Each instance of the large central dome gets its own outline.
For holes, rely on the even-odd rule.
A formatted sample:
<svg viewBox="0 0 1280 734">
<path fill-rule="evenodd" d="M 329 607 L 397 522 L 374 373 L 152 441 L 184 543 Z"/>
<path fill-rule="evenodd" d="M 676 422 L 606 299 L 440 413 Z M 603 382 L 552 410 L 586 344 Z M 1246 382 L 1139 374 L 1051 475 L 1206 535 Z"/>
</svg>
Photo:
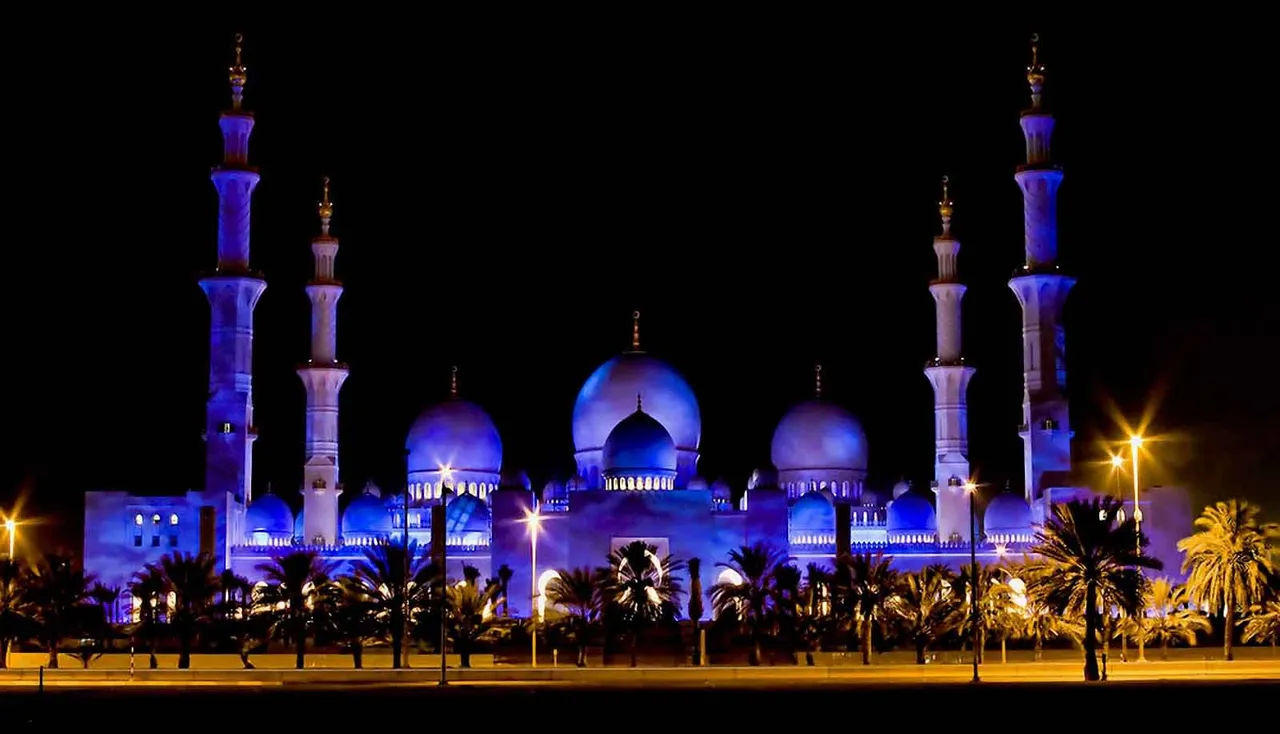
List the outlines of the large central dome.
<svg viewBox="0 0 1280 734">
<path fill-rule="evenodd" d="M 637 394 L 643 397 L 644 411 L 660 423 L 670 435 L 677 448 L 686 451 L 696 451 L 700 442 L 700 410 L 692 388 L 676 370 L 666 363 L 643 352 L 631 351 L 617 356 L 604 363 L 588 378 L 578 394 L 573 413 L 573 438 L 577 452 L 600 450 L 615 427 L 635 411 Z"/>
<path fill-rule="evenodd" d="M 850 412 L 830 402 L 815 399 L 798 404 L 790 410 L 778 424 L 772 440 L 771 453 L 772 463 L 781 472 L 808 470 L 829 470 L 865 471 L 867 467 L 867 440 L 861 424 Z"/>
<path fill-rule="evenodd" d="M 410 428 L 406 444 L 409 455 L 409 472 L 435 472 L 441 467 L 448 467 L 455 472 L 500 473 L 502 462 L 502 442 L 496 427 L 487 412 L 472 402 L 455 397 L 430 407 L 421 413 Z"/>
</svg>

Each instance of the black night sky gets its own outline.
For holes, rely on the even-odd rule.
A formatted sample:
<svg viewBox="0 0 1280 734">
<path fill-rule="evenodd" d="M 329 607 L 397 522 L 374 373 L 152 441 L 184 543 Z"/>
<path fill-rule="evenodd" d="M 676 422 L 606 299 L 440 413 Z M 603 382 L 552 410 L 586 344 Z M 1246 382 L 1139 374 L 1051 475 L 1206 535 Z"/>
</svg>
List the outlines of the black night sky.
<svg viewBox="0 0 1280 734">
<path fill-rule="evenodd" d="M 48 541 L 77 547 L 85 489 L 181 490 L 201 484 L 209 309 L 195 281 L 215 260 L 216 194 L 207 176 L 222 154 L 217 115 L 230 103 L 226 75 L 235 30 L 246 32 L 247 106 L 258 118 L 249 154 L 264 176 L 253 201 L 253 259 L 269 282 L 256 313 L 256 481 L 300 504 L 304 392 L 293 368 L 308 356 L 310 252 L 322 175 L 332 176 L 343 283 L 337 349 L 353 371 L 341 396 L 342 475 L 347 486 L 399 486 L 404 435 L 415 414 L 448 393 L 450 365 L 458 364 L 462 393 L 489 409 L 503 434 L 507 465 L 526 468 L 537 484 L 572 470 L 570 419 L 577 388 L 597 365 L 629 344 L 631 310 L 641 309 L 644 348 L 678 367 L 695 387 L 703 412 L 702 475 L 741 484 L 765 460 L 774 425 L 788 405 L 811 394 L 814 362 L 823 363 L 824 393 L 855 411 L 869 434 L 872 490 L 905 476 L 924 483 L 932 472 L 932 391 L 921 369 L 934 350 L 933 253 L 939 176 L 950 174 L 965 282 L 965 355 L 979 370 L 969 392 L 972 463 L 985 483 L 1021 488 L 1019 307 L 1006 282 L 1023 257 L 1021 196 L 1012 175 L 1024 152 L 1017 116 L 1028 100 L 1024 75 L 1030 31 L 1040 29 L 1049 77 L 1045 103 L 1058 117 L 1054 156 L 1066 171 L 1060 205 L 1060 263 L 1079 280 L 1067 306 L 1068 364 L 1080 481 L 1107 482 L 1106 447 L 1148 411 L 1154 443 L 1143 476 L 1192 487 L 1201 499 L 1244 495 L 1279 511 L 1280 407 L 1273 387 L 1280 322 L 1273 208 L 1276 193 L 1270 61 L 1236 29 L 1191 19 L 1160 30 L 1109 21 L 932 28 L 757 18 L 670 24 L 604 23 L 587 33 L 551 18 L 490 17 L 455 25 L 325 23 L 263 26 L 210 19 L 143 33 L 132 18 L 29 30 L 12 53 L 27 68 L 10 70 L 11 192 L 5 212 L 10 405 L 0 509 L 25 496 L 24 514 L 44 517 Z"/>
</svg>

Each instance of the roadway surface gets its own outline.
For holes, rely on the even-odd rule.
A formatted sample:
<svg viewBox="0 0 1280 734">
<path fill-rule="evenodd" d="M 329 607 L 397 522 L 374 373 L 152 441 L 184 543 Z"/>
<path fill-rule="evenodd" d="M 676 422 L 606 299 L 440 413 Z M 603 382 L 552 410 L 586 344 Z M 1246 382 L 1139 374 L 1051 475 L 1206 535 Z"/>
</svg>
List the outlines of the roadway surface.
<svg viewBox="0 0 1280 734">
<path fill-rule="evenodd" d="M 883 725 L 924 729 L 977 716 L 979 722 L 962 730 L 990 729 L 996 721 L 1055 722 L 1081 733 L 1126 712 L 1141 712 L 1144 730 L 1154 725 L 1212 725 L 1213 711 L 1220 711 L 1233 730 L 1274 724 L 1274 708 L 1269 704 L 1280 691 L 1280 682 L 1235 680 L 1079 683 L 993 683 L 875 684 L 867 682 L 792 683 L 759 679 L 692 686 L 597 687 L 584 684 L 531 685 L 527 683 L 437 686 L 432 684 L 343 686 L 294 684 L 271 687 L 216 686 L 200 687 L 129 686 L 86 688 L 11 688 L 0 692 L 6 731 L 45 731 L 62 724 L 134 731 L 141 720 L 181 731 L 205 728 L 266 730 L 278 726 L 297 731 L 342 727 L 423 729 L 444 715 L 443 725 L 453 726 L 464 718 L 486 728 L 516 726 L 536 732 L 600 727 L 611 719 L 630 730 L 638 725 L 633 717 L 656 717 L 662 729 L 707 725 L 769 728 L 785 721 L 865 727 Z"/>
</svg>

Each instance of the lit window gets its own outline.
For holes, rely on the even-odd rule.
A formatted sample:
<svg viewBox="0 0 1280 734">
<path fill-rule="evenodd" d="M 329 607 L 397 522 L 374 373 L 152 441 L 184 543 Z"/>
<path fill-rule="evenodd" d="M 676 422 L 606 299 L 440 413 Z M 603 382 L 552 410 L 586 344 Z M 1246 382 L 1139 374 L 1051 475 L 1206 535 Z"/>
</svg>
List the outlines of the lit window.
<svg viewBox="0 0 1280 734">
<path fill-rule="evenodd" d="M 169 523 L 170 525 L 175 526 L 179 524 L 179 519 L 177 513 L 170 514 Z"/>
<path fill-rule="evenodd" d="M 139 513 L 139 514 L 135 515 L 134 522 L 135 526 L 140 526 L 144 523 L 143 515 Z"/>
<path fill-rule="evenodd" d="M 152 516 L 152 521 L 155 526 L 161 524 L 161 515 L 157 513 Z"/>
</svg>

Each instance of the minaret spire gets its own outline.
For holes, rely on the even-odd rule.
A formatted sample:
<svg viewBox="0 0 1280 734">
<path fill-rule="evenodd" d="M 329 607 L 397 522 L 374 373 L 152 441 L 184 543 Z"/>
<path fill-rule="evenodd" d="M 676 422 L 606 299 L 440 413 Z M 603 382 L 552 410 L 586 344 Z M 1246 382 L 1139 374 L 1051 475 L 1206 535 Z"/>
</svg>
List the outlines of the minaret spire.
<svg viewBox="0 0 1280 734">
<path fill-rule="evenodd" d="M 633 321 L 632 340 L 632 351 L 640 351 L 640 330 L 639 326 L 640 314 L 640 310 L 634 310 L 632 314 Z"/>
<path fill-rule="evenodd" d="M 243 40 L 243 34 L 237 33 L 234 38 L 235 44 L 234 50 L 235 56 L 234 64 L 227 70 L 232 93 L 232 111 L 240 112 L 242 106 L 243 92 L 247 82 L 247 69 L 242 62 Z"/>
<path fill-rule="evenodd" d="M 334 277 L 334 265 L 340 242 L 329 231 L 335 207 L 330 194 L 331 180 L 326 175 L 323 179 L 322 196 L 316 207 L 320 222 L 320 235 L 313 239 L 311 246 L 315 262 L 314 279 L 305 287 L 312 304 L 311 342 L 311 359 L 297 370 L 307 393 L 304 479 L 301 491 L 304 497 L 303 543 L 331 546 L 338 542 L 339 520 L 338 503 L 342 489 L 339 479 L 339 394 L 350 371 L 336 359 L 337 306 L 344 289 Z"/>
<path fill-rule="evenodd" d="M 451 369 L 450 394 L 451 398 L 459 398 L 458 372 L 458 368 L 455 364 Z"/>
<path fill-rule="evenodd" d="M 250 267 L 250 227 L 252 194 L 259 181 L 259 174 L 248 165 L 248 146 L 255 119 L 242 107 L 246 71 L 242 61 L 242 37 L 237 34 L 235 64 L 228 69 L 233 92 L 232 109 L 223 113 L 218 121 L 224 138 L 224 161 L 210 173 L 219 198 L 218 217 L 217 260 L 214 272 L 199 281 L 211 306 L 209 396 L 206 415 L 206 455 L 204 503 L 218 508 L 252 501 L 252 445 L 258 434 L 253 422 L 253 311 L 267 284 Z M 243 541 L 234 522 L 229 528 L 227 519 L 235 513 L 219 512 L 215 523 L 211 547 L 201 549 L 212 554 L 220 568 L 229 568 L 230 546 Z"/>
<path fill-rule="evenodd" d="M 637 393 L 637 403 L 636 401 L 637 409 L 636 407 L 637 412 L 642 412 L 643 410 L 642 397 L 642 393 Z"/>
<path fill-rule="evenodd" d="M 961 306 L 966 287 L 958 281 L 957 262 L 960 244 L 950 232 L 954 206 L 949 194 L 950 178 L 944 175 L 941 182 L 942 194 L 938 207 L 942 228 L 941 234 L 934 239 L 933 247 L 938 263 L 938 276 L 928 287 L 936 303 L 936 356 L 926 364 L 925 373 L 933 387 L 935 398 L 935 474 L 933 486 L 937 496 L 937 527 L 940 540 L 970 540 L 967 499 L 963 488 L 970 476 L 967 435 L 967 387 L 976 370 L 965 364 L 961 346 Z"/>
<path fill-rule="evenodd" d="M 815 399 L 822 399 L 822 379 L 821 375 L 822 369 L 822 364 L 816 364 L 814 368 L 814 377 L 815 381 L 814 394 Z"/>
<path fill-rule="evenodd" d="M 1025 259 L 1009 283 L 1022 308 L 1023 367 L 1024 377 L 1023 424 L 1019 430 L 1024 442 L 1024 483 L 1027 502 L 1040 500 L 1046 488 L 1066 485 L 1071 465 L 1069 407 L 1066 396 L 1065 337 L 1061 322 L 1062 310 L 1075 280 L 1059 271 L 1058 261 L 1057 194 L 1064 174 L 1052 161 L 1051 148 L 1054 120 L 1041 103 L 1045 80 L 1045 68 L 1041 61 L 1039 35 L 1032 36 L 1031 62 L 1026 69 L 1032 100 L 1031 108 L 1023 112 L 1020 120 L 1026 141 L 1026 165 L 1019 166 L 1015 178 L 1024 196 Z"/>
</svg>

